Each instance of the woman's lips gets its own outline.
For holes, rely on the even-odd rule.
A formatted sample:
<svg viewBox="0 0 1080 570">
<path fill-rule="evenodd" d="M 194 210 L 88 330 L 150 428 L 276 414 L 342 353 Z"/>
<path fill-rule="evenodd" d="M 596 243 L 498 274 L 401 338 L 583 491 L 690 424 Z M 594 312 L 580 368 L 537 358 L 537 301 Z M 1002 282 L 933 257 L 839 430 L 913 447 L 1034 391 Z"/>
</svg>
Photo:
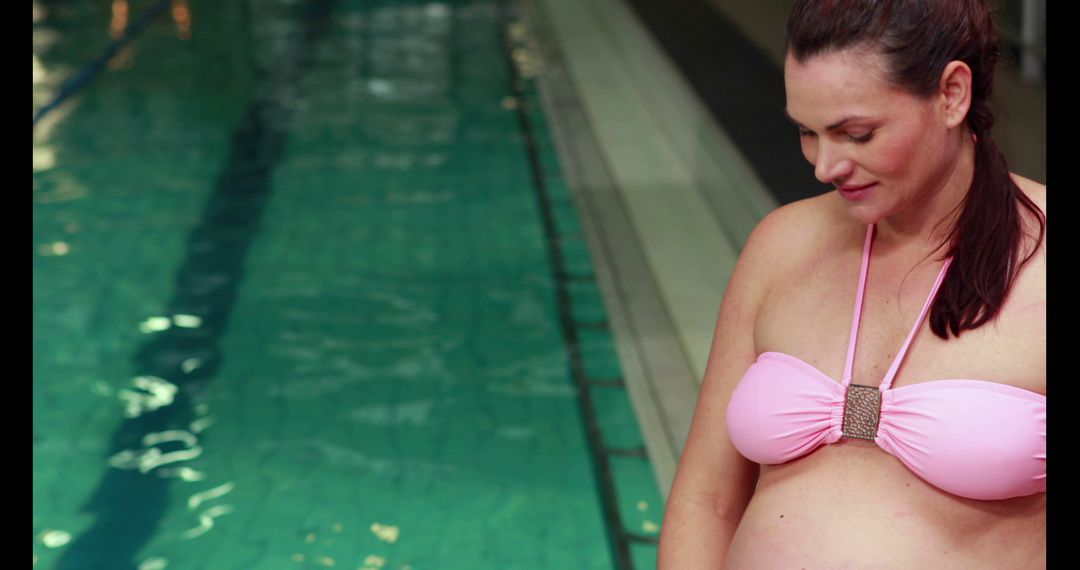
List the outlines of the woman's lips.
<svg viewBox="0 0 1080 570">
<path fill-rule="evenodd" d="M 878 183 L 870 183 L 870 184 L 858 186 L 846 186 L 838 187 L 838 190 L 843 198 L 853 201 L 857 201 L 866 198 L 875 186 Z"/>
</svg>

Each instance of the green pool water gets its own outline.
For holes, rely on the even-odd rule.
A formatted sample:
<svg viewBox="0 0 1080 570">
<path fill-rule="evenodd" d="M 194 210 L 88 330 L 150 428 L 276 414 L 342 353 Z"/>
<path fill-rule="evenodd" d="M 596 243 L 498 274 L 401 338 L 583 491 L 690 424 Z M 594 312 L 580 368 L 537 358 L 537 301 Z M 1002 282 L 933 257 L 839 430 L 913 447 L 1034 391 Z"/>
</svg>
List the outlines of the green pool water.
<svg viewBox="0 0 1080 570">
<path fill-rule="evenodd" d="M 176 1 L 127 43 L 92 80 L 34 125 L 33 515 L 35 568 L 299 569 L 652 568 L 663 507 L 630 403 L 584 238 L 530 74 L 522 25 L 511 2 L 268 1 Z M 35 112 L 70 78 L 111 45 L 110 28 L 121 29 L 157 2 L 34 2 Z"/>
</svg>

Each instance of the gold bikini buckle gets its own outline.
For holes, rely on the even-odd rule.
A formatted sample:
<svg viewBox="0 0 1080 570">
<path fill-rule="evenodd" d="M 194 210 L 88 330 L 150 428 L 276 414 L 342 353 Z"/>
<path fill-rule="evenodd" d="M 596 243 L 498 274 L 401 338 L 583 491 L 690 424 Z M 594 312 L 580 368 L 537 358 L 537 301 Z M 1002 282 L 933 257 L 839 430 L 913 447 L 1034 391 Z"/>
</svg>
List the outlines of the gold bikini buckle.
<svg viewBox="0 0 1080 570">
<path fill-rule="evenodd" d="M 843 435 L 850 438 L 864 439 L 873 441 L 876 437 L 879 421 L 881 401 L 881 393 L 878 387 L 855 384 L 850 384 L 847 389 L 845 400 L 842 430 Z"/>
</svg>

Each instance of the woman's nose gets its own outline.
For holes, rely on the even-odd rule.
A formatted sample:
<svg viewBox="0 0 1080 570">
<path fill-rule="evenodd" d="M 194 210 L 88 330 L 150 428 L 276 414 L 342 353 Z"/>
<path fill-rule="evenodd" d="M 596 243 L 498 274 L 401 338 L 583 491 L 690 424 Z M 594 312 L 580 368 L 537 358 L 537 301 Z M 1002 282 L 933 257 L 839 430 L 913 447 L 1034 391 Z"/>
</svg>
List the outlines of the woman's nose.
<svg viewBox="0 0 1080 570">
<path fill-rule="evenodd" d="M 826 143 L 819 143 L 817 150 L 817 159 L 815 163 L 815 175 L 818 180 L 827 184 L 841 184 L 850 174 L 853 168 L 853 161 L 842 153 L 842 149 Z"/>
</svg>

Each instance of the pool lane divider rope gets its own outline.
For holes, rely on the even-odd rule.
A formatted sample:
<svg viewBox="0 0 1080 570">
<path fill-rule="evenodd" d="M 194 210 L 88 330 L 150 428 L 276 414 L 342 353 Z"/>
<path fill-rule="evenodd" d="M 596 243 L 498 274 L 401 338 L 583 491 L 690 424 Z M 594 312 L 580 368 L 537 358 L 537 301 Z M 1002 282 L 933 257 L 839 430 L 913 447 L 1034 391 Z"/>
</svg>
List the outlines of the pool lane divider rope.
<svg viewBox="0 0 1080 570">
<path fill-rule="evenodd" d="M 139 15 L 137 19 L 124 29 L 122 36 L 110 42 L 104 51 L 95 59 L 81 68 L 71 77 L 64 82 L 53 97 L 34 114 L 33 119 L 34 127 L 47 114 L 56 108 L 71 96 L 89 84 L 92 80 L 119 51 L 123 47 L 131 41 L 152 21 L 163 13 L 173 0 L 159 0 L 156 4 Z"/>
</svg>

